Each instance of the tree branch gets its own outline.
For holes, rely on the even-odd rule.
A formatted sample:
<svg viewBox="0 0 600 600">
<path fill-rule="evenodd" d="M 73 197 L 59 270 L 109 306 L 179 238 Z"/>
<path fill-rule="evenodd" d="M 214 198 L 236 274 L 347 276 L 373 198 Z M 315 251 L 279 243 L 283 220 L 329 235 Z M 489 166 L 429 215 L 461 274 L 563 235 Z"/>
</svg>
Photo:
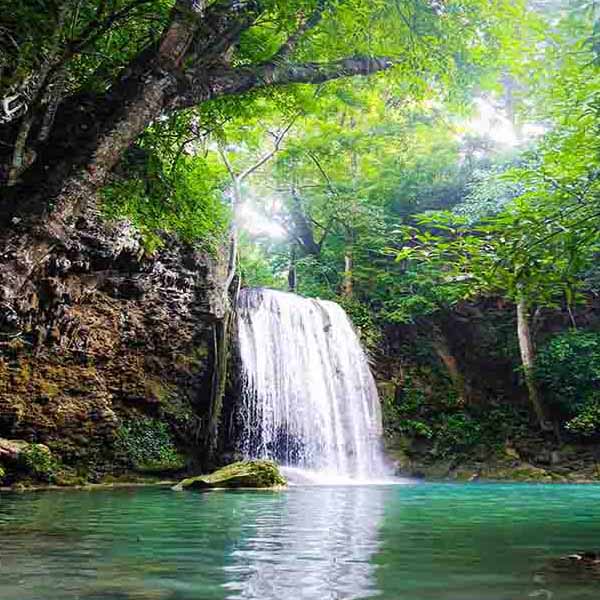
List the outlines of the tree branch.
<svg viewBox="0 0 600 600">
<path fill-rule="evenodd" d="M 252 26 L 263 10 L 259 0 L 218 0 L 207 7 L 202 21 L 194 34 L 193 49 L 188 58 L 197 70 L 205 69 L 207 64 L 214 63 L 216 59 L 221 59 L 231 47 L 237 43 L 242 33 Z"/>
<path fill-rule="evenodd" d="M 226 167 L 232 181 L 235 183 L 237 177 L 233 169 L 233 167 L 227 156 L 225 149 L 223 148 L 221 144 L 218 144 L 217 147 L 219 153 Z"/>
<path fill-rule="evenodd" d="M 279 150 L 283 140 L 301 113 L 299 111 L 290 121 L 275 137 L 274 145 L 272 149 L 264 154 L 257 162 L 249 167 L 238 176 L 238 178 L 241 182 L 271 159 Z"/>
<path fill-rule="evenodd" d="M 319 0 L 315 9 L 311 15 L 303 22 L 299 26 L 287 39 L 273 56 L 271 62 L 275 63 L 285 61 L 294 51 L 300 41 L 306 33 L 317 26 L 322 19 L 324 11 L 330 3 L 328 0 Z"/>
<path fill-rule="evenodd" d="M 177 110 L 190 107 L 221 96 L 239 94 L 255 89 L 299 83 L 317 84 L 336 79 L 354 76 L 366 76 L 389 69 L 396 64 L 392 59 L 385 57 L 376 57 L 354 56 L 326 63 L 285 64 L 281 65 L 270 62 L 252 68 L 242 67 L 235 69 L 217 69 L 207 73 L 204 65 L 195 66 L 186 72 L 187 84 L 180 94 L 171 100 L 166 109 Z"/>
<path fill-rule="evenodd" d="M 338 190 L 334 187 L 332 182 L 329 176 L 324 169 L 317 158 L 314 153 L 309 150 L 307 152 L 308 155 L 315 164 L 321 174 L 325 180 L 328 188 L 333 195 L 339 196 Z"/>
</svg>

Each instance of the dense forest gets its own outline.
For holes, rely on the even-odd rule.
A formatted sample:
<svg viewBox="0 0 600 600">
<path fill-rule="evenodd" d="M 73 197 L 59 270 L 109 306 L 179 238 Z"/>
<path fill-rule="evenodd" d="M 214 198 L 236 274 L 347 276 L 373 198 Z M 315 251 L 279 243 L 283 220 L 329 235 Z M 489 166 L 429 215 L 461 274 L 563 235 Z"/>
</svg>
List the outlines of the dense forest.
<svg viewBox="0 0 600 600">
<path fill-rule="evenodd" d="M 584 0 L 495 1 L 225 0 L 30 0 L 18 3 L 2 0 L 0 13 L 0 437 L 26 440 L 30 475 L 41 480 L 80 481 L 134 469 L 161 472 L 193 461 L 209 465 L 229 451 L 236 359 L 232 310 L 241 287 L 268 287 L 339 302 L 353 319 L 378 381 L 388 448 L 404 470 L 445 475 L 467 461 L 467 476 L 479 476 L 490 461 L 512 461 L 526 478 L 596 478 L 595 445 L 600 434 L 600 322 L 598 318 L 600 46 L 596 4 Z M 0 457 L 22 451 L 7 443 Z"/>
<path fill-rule="evenodd" d="M 346 600 L 378 597 L 383 600 L 598 600 L 600 569 L 600 14 L 596 0 L 0 0 L 0 600 Z"/>
</svg>

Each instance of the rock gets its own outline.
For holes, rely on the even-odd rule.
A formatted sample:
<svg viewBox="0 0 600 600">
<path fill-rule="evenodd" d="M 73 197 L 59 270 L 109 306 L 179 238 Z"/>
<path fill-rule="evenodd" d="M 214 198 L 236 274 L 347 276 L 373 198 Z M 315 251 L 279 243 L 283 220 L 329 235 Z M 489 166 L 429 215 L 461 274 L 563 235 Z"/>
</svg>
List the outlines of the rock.
<svg viewBox="0 0 600 600">
<path fill-rule="evenodd" d="M 505 457 L 519 461 L 521 460 L 521 458 L 519 454 L 515 448 L 509 443 L 506 443 L 504 447 L 504 451 Z"/>
<path fill-rule="evenodd" d="M 70 230 L 52 231 L 49 240 L 41 229 L 32 236 L 24 220 L 18 245 L 12 246 L 13 228 L 0 226 L 0 247 L 15 251 L 0 253 L 0 407 L 0 438 L 43 442 L 61 464 L 93 478 L 130 469 L 130 457 L 116 453 L 120 424 L 146 417 L 159 418 L 177 431 L 177 449 L 187 457 L 194 447 L 194 459 L 202 464 L 209 458 L 209 443 L 216 443 L 208 430 L 211 414 L 216 422 L 221 406 L 212 406 L 218 396 L 214 365 L 224 353 L 219 333 L 229 318 L 230 302 L 224 289 L 228 262 L 227 251 L 210 253 L 165 234 L 160 248 L 150 255 L 145 253 L 138 233 L 124 221 L 105 221 L 99 211 L 87 207 Z M 12 479 L 26 476 L 26 472 L 3 464 L 12 456 L 20 453 L 20 447 L 2 442 L 0 460 Z M 142 470 L 167 471 L 166 465 L 144 464 Z M 183 460 L 168 466 L 168 471 L 183 466 Z M 207 440 L 199 448 L 198 439 Z"/>
<path fill-rule="evenodd" d="M 14 479 L 15 474 L 19 474 L 43 481 L 48 481 L 53 478 L 59 466 L 48 447 L 43 444 L 30 443 L 23 440 L 11 440 L 0 437 L 0 459 L 4 464 L 0 465 L 1 473 L 0 479 L 8 476 L 5 467 L 8 471 L 10 479 Z"/>
<path fill-rule="evenodd" d="M 0 459 L 7 459 L 13 461 L 17 461 L 23 453 L 30 445 L 26 440 L 13 440 L 2 438 L 0 438 Z"/>
<path fill-rule="evenodd" d="M 552 482 L 553 480 L 550 474 L 545 470 L 537 467 L 528 463 L 520 463 L 511 467 L 502 466 L 498 468 L 492 468 L 484 474 L 486 479 L 497 480 L 507 480 L 527 482 Z"/>
<path fill-rule="evenodd" d="M 596 581 L 600 580 L 600 554 L 596 551 L 582 551 L 558 558 L 551 559 L 548 563 L 548 569 L 553 575 L 557 575 L 564 579 L 570 579 L 580 581 Z"/>
<path fill-rule="evenodd" d="M 234 463 L 226 466 L 208 475 L 203 475 L 186 479 L 182 481 L 172 489 L 179 491 L 187 489 L 234 488 L 278 488 L 286 485 L 286 480 L 281 474 L 277 466 L 274 462 L 262 460 L 252 460 Z"/>
</svg>

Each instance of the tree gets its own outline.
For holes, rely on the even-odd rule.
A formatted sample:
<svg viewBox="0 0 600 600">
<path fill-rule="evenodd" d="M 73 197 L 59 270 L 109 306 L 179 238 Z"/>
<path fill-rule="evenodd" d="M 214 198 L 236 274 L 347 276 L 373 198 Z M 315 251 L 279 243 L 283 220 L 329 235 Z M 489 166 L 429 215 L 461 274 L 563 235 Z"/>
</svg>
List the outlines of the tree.
<svg viewBox="0 0 600 600">
<path fill-rule="evenodd" d="M 351 1 L 336 4 L 319 0 L 304 0 L 291 10 L 287 2 L 265 2 L 222 0 L 211 2 L 177 0 L 168 16 L 156 1 L 131 0 L 123 4 L 112 4 L 112 10 L 86 3 L 82 14 L 88 14 L 88 19 L 78 24 L 80 30 L 75 38 L 66 36 L 62 22 L 77 8 L 65 4 L 68 15 L 56 16 L 57 48 L 42 65 L 35 66 L 36 89 L 43 90 L 52 74 L 82 59 L 83 53 L 107 34 L 122 26 L 143 5 L 157 11 L 165 24 L 160 35 L 132 57 L 123 54 L 123 69 L 118 78 L 113 73 L 107 93 L 92 95 L 79 93 L 66 97 L 57 111 L 55 126 L 68 117 L 75 122 L 69 131 L 74 155 L 49 156 L 47 145 L 65 149 L 65 131 L 55 128 L 54 138 L 40 148 L 35 168 L 30 168 L 24 182 L 25 186 L 39 185 L 48 168 L 63 175 L 50 178 L 42 195 L 58 195 L 58 202 L 72 202 L 101 185 L 124 151 L 149 124 L 161 114 L 188 109 L 213 99 L 242 93 L 261 88 L 282 86 L 292 83 L 318 83 L 341 77 L 371 74 L 398 65 L 408 66 L 416 59 L 423 59 L 421 74 L 434 67 L 434 59 L 426 60 L 425 47 L 418 44 L 419 36 L 427 36 L 427 45 L 450 42 L 457 46 L 458 20 L 449 14 L 437 14 L 435 8 L 424 4 L 413 7 L 414 27 L 399 19 L 389 20 L 391 7 L 378 3 L 369 8 Z M 352 45 L 345 44 L 342 34 L 335 40 L 330 36 L 334 30 L 358 33 L 365 22 L 369 24 L 369 36 L 353 35 Z M 393 31 L 400 44 L 387 43 L 391 57 L 366 52 L 357 56 L 363 49 L 382 50 Z M 35 112 L 42 101 L 35 91 L 27 106 L 27 118 L 40 119 Z M 470 25 L 475 28 L 485 20 L 481 4 L 474 4 L 484 18 L 472 13 Z M 17 85 L 16 95 L 25 96 L 23 82 Z M 4 115 L 5 122 L 15 118 L 18 112 Z M 272 30 L 265 22 L 275 23 L 276 33 L 268 35 Z M 344 51 L 352 54 L 341 58 L 333 56 Z M 9 197 L 14 198 L 23 193 L 22 189 Z M 93 121 L 101 123 L 101 127 L 91 127 Z"/>
<path fill-rule="evenodd" d="M 534 374 L 535 354 L 530 323 L 532 309 L 557 306 L 565 298 L 569 306 L 575 299 L 582 286 L 586 266 L 591 262 L 598 247 L 598 241 L 586 235 L 581 235 L 569 225 L 567 220 L 548 222 L 547 215 L 529 197 L 528 202 L 522 197 L 510 205 L 500 214 L 474 226 L 465 218 L 446 212 L 429 213 L 419 216 L 417 228 L 408 228 L 407 246 L 397 253 L 397 260 L 415 260 L 424 262 L 439 272 L 439 277 L 460 286 L 457 299 L 497 294 L 514 303 L 516 311 L 517 333 L 524 379 L 527 387 L 529 399 L 542 429 L 551 428 L 547 411 L 539 394 Z"/>
<path fill-rule="evenodd" d="M 14 281 L 2 282 L 9 300 L 28 272 L 18 264 L 44 260 L 46 241 L 67 239 L 80 214 L 94 205 L 95 194 L 131 145 L 149 125 L 182 112 L 192 112 L 216 101 L 242 106 L 236 97 L 275 93 L 291 84 L 318 84 L 338 78 L 369 75 L 389 70 L 397 82 L 410 92 L 449 84 L 461 69 L 477 68 L 484 56 L 498 52 L 494 44 L 488 43 L 501 29 L 497 17 L 501 9 L 480 0 L 469 0 L 447 8 L 422 0 L 414 3 L 304 0 L 291 4 L 286 0 L 215 0 L 211 1 L 177 0 L 172 4 L 159 0 L 118 0 L 100 3 L 88 1 L 65 4 L 64 20 L 51 4 L 52 23 L 37 36 L 34 27 L 21 33 L 19 24 L 36 12 L 36 6 L 25 2 L 7 29 L 18 32 L 17 45 L 25 40 L 46 50 L 53 31 L 58 30 L 56 46 L 47 56 L 32 50 L 25 66 L 9 63 L 10 83 L 3 85 L 3 123 L 0 129 L 0 161 L 13 165 L 15 154 L 32 157 L 19 166 L 20 178 L 9 175 L 11 185 L 3 189 L 0 203 L 1 247 L 21 248 L 5 255 L 12 266 L 1 271 L 21 274 Z M 39 139 L 49 101 L 45 92 L 57 73 L 64 73 L 65 83 L 47 137 Z M 25 93 L 30 81 L 45 81 L 31 94 Z M 118 49 L 110 46 L 119 37 Z"/>
</svg>

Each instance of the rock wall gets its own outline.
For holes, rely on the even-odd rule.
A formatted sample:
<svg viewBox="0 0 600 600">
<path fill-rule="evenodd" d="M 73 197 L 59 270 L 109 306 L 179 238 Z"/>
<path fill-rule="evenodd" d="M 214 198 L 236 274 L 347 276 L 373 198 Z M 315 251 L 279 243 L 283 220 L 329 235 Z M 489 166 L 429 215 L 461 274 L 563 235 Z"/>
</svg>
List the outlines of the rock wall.
<svg viewBox="0 0 600 600">
<path fill-rule="evenodd" d="M 597 481 L 600 477 L 600 448 L 595 439 L 586 440 L 559 429 L 555 432 L 541 432 L 531 411 L 521 375 L 513 306 L 490 299 L 479 303 L 460 306 L 457 310 L 409 325 L 390 325 L 385 328 L 375 368 L 383 408 L 385 439 L 388 453 L 403 474 L 437 479 L 444 478 L 470 479 L 475 478 L 545 481 Z M 551 335 L 569 330 L 571 317 L 566 310 L 548 310 L 535 314 L 534 329 L 539 348 Z M 579 326 L 586 330 L 600 330 L 598 299 L 591 298 L 574 316 Z M 457 391 L 457 377 L 463 393 Z M 448 364 L 453 365 L 454 375 L 449 371 Z M 557 425 L 561 415 L 554 414 Z"/>
<path fill-rule="evenodd" d="M 136 465 L 128 454 L 128 447 L 139 442 L 138 456 L 154 445 L 158 438 L 171 440 L 174 450 L 184 463 L 210 463 L 210 434 L 218 420 L 216 396 L 219 355 L 230 305 L 224 290 L 227 260 L 223 253 L 218 257 L 166 238 L 164 247 L 151 256 L 145 255 L 139 236 L 125 223 L 107 224 L 99 215 L 91 211 L 79 217 L 67 238 L 28 235 L 20 248 L 13 235 L 0 251 L 0 437 L 45 444 L 66 471 L 92 481 Z M 148 433 L 138 430 L 134 439 L 127 439 L 127 423 L 141 420 L 148 423 Z M 157 439 L 151 430 L 156 422 L 161 427 Z"/>
</svg>

